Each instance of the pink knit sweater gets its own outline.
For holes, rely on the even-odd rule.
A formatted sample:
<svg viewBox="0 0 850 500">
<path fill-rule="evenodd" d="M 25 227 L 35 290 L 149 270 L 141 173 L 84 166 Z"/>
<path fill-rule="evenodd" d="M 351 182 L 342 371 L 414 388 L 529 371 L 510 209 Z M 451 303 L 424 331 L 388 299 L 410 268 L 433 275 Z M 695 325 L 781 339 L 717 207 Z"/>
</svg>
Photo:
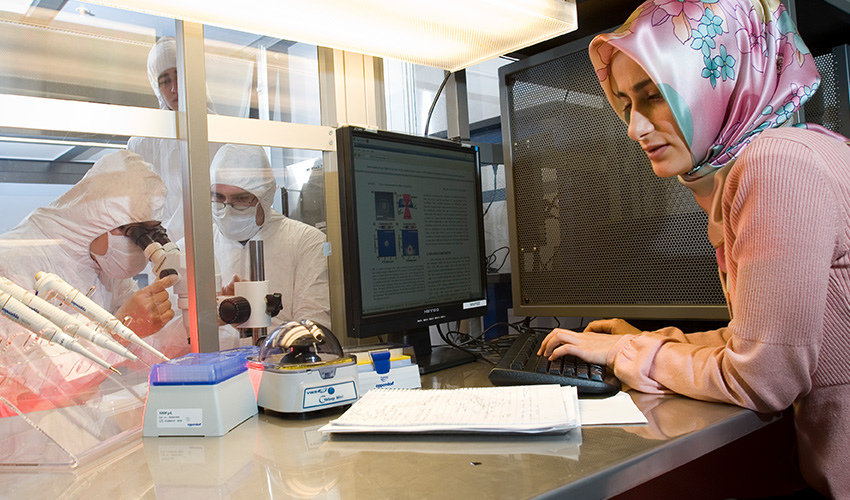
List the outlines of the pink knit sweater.
<svg viewBox="0 0 850 500">
<path fill-rule="evenodd" d="M 652 393 L 671 391 L 698 399 L 731 403 L 763 412 L 777 411 L 794 406 L 802 474 L 813 487 L 834 498 L 850 498 L 850 146 L 812 131 L 790 128 L 766 131 L 753 141 L 729 170 L 724 187 L 716 192 L 722 197 L 723 245 L 719 255 L 725 255 L 728 299 L 733 318 L 726 329 L 688 334 L 673 328 L 622 337 L 609 354 L 608 361 L 621 381 L 640 391 Z"/>
</svg>

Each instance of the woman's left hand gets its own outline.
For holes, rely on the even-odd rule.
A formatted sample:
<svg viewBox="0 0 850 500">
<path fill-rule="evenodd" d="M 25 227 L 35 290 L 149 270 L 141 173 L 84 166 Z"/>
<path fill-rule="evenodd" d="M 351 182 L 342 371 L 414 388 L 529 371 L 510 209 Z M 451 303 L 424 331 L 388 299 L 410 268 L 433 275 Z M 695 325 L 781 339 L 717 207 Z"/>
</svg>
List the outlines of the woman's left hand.
<svg viewBox="0 0 850 500">
<path fill-rule="evenodd" d="M 609 351 L 621 337 L 616 335 L 588 332 L 579 332 L 563 329 L 554 329 L 543 341 L 537 355 L 548 357 L 551 360 L 567 355 L 573 355 L 590 363 L 605 365 Z"/>
</svg>

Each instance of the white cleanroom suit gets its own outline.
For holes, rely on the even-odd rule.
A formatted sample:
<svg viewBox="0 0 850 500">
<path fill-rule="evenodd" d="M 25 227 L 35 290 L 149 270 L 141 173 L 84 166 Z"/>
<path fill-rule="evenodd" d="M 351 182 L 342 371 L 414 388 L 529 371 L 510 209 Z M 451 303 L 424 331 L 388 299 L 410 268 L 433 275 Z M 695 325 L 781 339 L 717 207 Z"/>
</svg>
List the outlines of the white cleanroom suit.
<svg viewBox="0 0 850 500">
<path fill-rule="evenodd" d="M 142 156 L 162 178 L 168 192 L 165 202 L 163 224 L 171 240 L 176 242 L 184 237 L 183 184 L 183 172 L 188 155 L 185 141 L 181 140 L 144 137 L 131 137 L 126 148 Z M 154 45 L 149 54 L 147 65 L 147 73 L 150 85 L 159 103 L 160 109 L 170 109 L 160 91 L 158 80 L 160 75 L 168 69 L 175 68 L 177 63 L 176 42 L 173 37 L 162 37 Z M 209 158 L 212 159 L 221 144 L 209 144 Z M 208 113 L 214 112 L 211 102 L 208 95 L 207 102 Z"/>
<path fill-rule="evenodd" d="M 160 220 L 166 192 L 163 182 L 137 154 L 121 151 L 100 158 L 79 182 L 47 206 L 36 209 L 14 228 L 0 236 L 0 274 L 28 291 L 33 289 L 37 272 L 44 271 L 57 274 L 69 284 L 112 313 L 116 313 L 122 305 L 141 296 L 155 285 L 140 291 L 133 278 L 124 278 L 142 270 L 145 262 L 141 248 L 117 244 L 126 236 L 110 234 L 113 229 L 129 224 Z M 107 377 L 104 369 L 78 354 L 42 340 L 8 318 L 0 318 L 0 396 L 22 412 L 77 404 L 81 398 L 91 396 L 93 388 Z M 171 329 L 172 322 L 144 340 L 169 356 L 180 355 L 188 351 L 185 331 Z M 133 363 L 110 351 L 88 344 L 88 349 L 113 364 L 125 364 L 129 369 L 145 370 L 145 364 L 158 361 L 145 351 L 130 347 L 141 360 Z M 108 250 L 96 260 L 91 243 L 104 235 L 120 252 Z M 0 403 L 0 416 L 10 413 L 8 405 Z M 50 300 L 50 294 L 41 298 Z"/>
<path fill-rule="evenodd" d="M 235 227 L 230 218 L 235 214 L 228 205 L 223 214 L 214 214 L 214 247 L 223 285 L 230 283 L 237 274 L 243 281 L 250 278 L 250 257 L 247 239 L 263 241 L 264 269 L 270 292 L 281 292 L 283 309 L 272 321 L 272 329 L 287 321 L 309 319 L 330 327 L 330 314 L 327 258 L 324 252 L 325 236 L 320 230 L 296 220 L 287 218 L 273 209 L 272 204 L 277 187 L 267 156 L 262 147 L 227 144 L 219 150 L 211 164 L 211 184 L 237 187 L 256 196 L 264 216 L 263 226 Z"/>
</svg>

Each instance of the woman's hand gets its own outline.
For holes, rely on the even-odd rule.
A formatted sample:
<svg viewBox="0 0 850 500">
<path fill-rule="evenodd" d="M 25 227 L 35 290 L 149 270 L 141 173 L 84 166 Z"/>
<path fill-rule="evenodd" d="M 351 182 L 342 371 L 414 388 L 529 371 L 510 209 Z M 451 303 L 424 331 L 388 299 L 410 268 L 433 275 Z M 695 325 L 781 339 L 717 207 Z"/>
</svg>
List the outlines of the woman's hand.
<svg viewBox="0 0 850 500">
<path fill-rule="evenodd" d="M 584 331 L 589 332 L 606 333 L 616 335 L 632 334 L 636 335 L 641 333 L 641 331 L 622 319 L 607 319 L 603 320 L 596 320 L 589 323 Z"/>
<path fill-rule="evenodd" d="M 176 275 L 171 275 L 158 279 L 148 286 L 134 293 L 119 309 L 115 315 L 122 323 L 128 315 L 132 320 L 128 327 L 141 337 L 145 337 L 154 334 L 164 327 L 175 316 L 167 289 L 173 286 L 180 278 Z"/>
<path fill-rule="evenodd" d="M 622 319 L 594 320 L 586 326 L 584 333 L 563 329 L 554 329 L 543 341 L 537 355 L 548 357 L 551 360 L 567 355 L 572 355 L 591 363 L 605 365 L 610 350 L 619 339 L 619 336 L 627 334 L 638 334 L 642 332 Z"/>
</svg>

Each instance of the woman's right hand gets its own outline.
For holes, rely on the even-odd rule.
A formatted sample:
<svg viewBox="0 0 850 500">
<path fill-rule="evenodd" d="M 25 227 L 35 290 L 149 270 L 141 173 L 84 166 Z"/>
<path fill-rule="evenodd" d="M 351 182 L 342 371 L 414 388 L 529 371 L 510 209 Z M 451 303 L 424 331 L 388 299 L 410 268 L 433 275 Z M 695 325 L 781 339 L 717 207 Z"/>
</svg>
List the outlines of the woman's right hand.
<svg viewBox="0 0 850 500">
<path fill-rule="evenodd" d="M 642 332 L 624 320 L 615 318 L 615 319 L 596 320 L 589 323 L 584 330 L 586 332 L 609 333 L 607 334 L 618 335 L 632 334 L 636 335 Z"/>
</svg>

